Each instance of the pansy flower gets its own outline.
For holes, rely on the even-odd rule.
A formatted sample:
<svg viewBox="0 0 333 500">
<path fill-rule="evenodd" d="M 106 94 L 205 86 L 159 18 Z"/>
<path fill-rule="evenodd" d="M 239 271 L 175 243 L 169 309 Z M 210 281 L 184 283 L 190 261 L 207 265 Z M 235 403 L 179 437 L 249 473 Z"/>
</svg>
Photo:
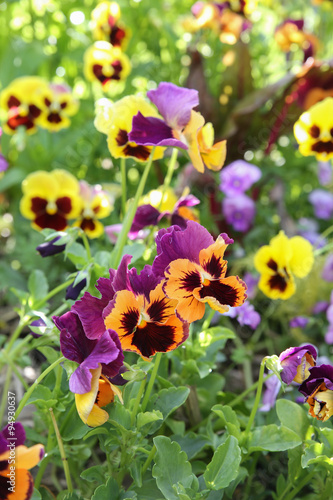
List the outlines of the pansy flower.
<svg viewBox="0 0 333 500">
<path fill-rule="evenodd" d="M 243 160 L 237 160 L 224 167 L 220 173 L 220 177 L 221 183 L 219 187 L 222 192 L 228 196 L 233 197 L 243 194 L 255 184 L 261 177 L 261 171 L 258 167 Z"/>
<path fill-rule="evenodd" d="M 281 299 L 285 300 L 291 297 L 296 291 L 296 287 L 294 275 L 299 278 L 303 278 L 308 275 L 311 270 L 314 260 L 312 245 L 306 240 L 300 236 L 295 236 L 289 239 L 282 230 L 280 233 L 271 240 L 269 245 L 265 245 L 259 249 L 255 256 L 254 263 L 256 268 L 261 274 L 258 286 L 263 293 L 272 299 Z"/>
<path fill-rule="evenodd" d="M 47 90 L 43 92 L 43 94 L 39 96 L 40 105 L 44 108 L 44 112 L 41 116 L 38 123 L 42 127 L 50 131 L 57 131 L 70 126 L 70 121 L 69 117 L 77 113 L 79 106 L 78 100 L 74 98 L 71 90 L 67 85 L 61 84 L 50 84 Z"/>
<path fill-rule="evenodd" d="M 250 228 L 252 224 L 255 217 L 256 212 L 256 208 L 255 203 L 250 197 L 244 194 L 239 195 L 234 197 L 228 196 L 225 197 L 222 202 L 222 211 L 225 218 L 226 222 L 232 226 L 234 230 L 241 232 L 247 232 Z"/>
<path fill-rule="evenodd" d="M 200 172 L 204 173 L 204 165 L 216 171 L 223 167 L 226 154 L 226 140 L 213 145 L 211 129 L 204 130 L 205 121 L 201 114 L 192 109 L 199 105 L 198 91 L 191 89 L 181 88 L 171 83 L 161 82 L 157 89 L 148 91 L 147 96 L 156 107 L 163 119 L 148 116 L 144 117 L 140 111 L 133 119 L 131 132 L 129 134 L 129 140 L 143 146 L 167 146 L 176 147 L 187 150 L 194 167 Z"/>
<path fill-rule="evenodd" d="M 333 414 L 333 366 L 327 364 L 323 364 L 319 366 L 311 368 L 309 377 L 305 380 L 299 388 L 299 390 L 306 398 L 306 402 L 310 405 L 309 414 L 319 420 L 326 422 Z"/>
<path fill-rule="evenodd" d="M 305 344 L 298 347 L 291 347 L 281 353 L 279 359 L 282 370 L 280 373 L 282 381 L 290 385 L 293 382 L 300 384 L 309 377 L 311 368 L 316 365 L 317 353 L 316 348 L 310 344 Z"/>
<path fill-rule="evenodd" d="M 103 40 L 107 41 L 116 47 L 121 47 L 123 51 L 127 44 L 130 34 L 128 29 L 119 21 L 121 14 L 119 5 L 115 2 L 101 1 L 91 13 L 92 25 L 92 32 L 95 40 Z"/>
<path fill-rule="evenodd" d="M 246 284 L 237 276 L 226 277 L 227 267 L 227 261 L 223 259 L 224 253 L 228 245 L 234 242 L 225 234 L 221 234 L 215 242 L 209 232 L 199 224 L 193 221 L 188 221 L 186 229 L 182 230 L 177 226 L 173 226 L 167 230 L 163 229 L 159 231 L 156 240 L 158 254 L 153 263 L 153 271 L 157 274 L 165 276 L 166 280 L 163 287 L 166 296 L 177 301 L 176 312 L 181 319 L 190 323 L 204 316 L 206 302 L 213 309 L 223 313 L 229 310 L 229 306 L 236 307 L 244 303 L 246 296 Z"/>
<path fill-rule="evenodd" d="M 22 215 L 28 219 L 32 220 L 32 226 L 36 229 L 50 228 L 58 231 L 62 231 L 67 227 L 69 219 L 77 217 L 81 213 L 82 202 L 79 193 L 79 184 L 75 177 L 64 170 L 57 169 L 50 172 L 38 171 L 28 175 L 22 184 L 23 196 L 20 203 L 20 208 Z"/>
<path fill-rule="evenodd" d="M 294 134 L 296 139 L 299 144 L 299 151 L 303 156 L 315 155 L 318 160 L 323 161 L 327 161 L 333 157 L 333 97 L 328 97 L 314 105 L 301 115 L 299 119 L 294 126 Z"/>
<path fill-rule="evenodd" d="M 304 61 L 310 57 L 313 57 L 318 47 L 319 43 L 318 39 L 313 35 L 304 31 L 304 20 L 300 19 L 296 20 L 292 19 L 287 19 L 276 28 L 274 36 L 277 43 L 282 50 L 288 53 L 293 45 L 297 45 L 304 51 Z"/>
<path fill-rule="evenodd" d="M 333 194 L 328 191 L 321 189 L 314 189 L 309 195 L 308 199 L 313 206 L 316 217 L 320 219 L 329 220 L 333 217 Z"/>
<path fill-rule="evenodd" d="M 98 125 L 98 129 L 107 135 L 107 142 L 110 153 L 115 158 L 124 158 L 133 157 L 137 161 L 146 162 L 151 154 L 152 146 L 142 146 L 129 139 L 129 135 L 132 129 L 132 119 L 139 111 L 142 116 L 149 117 L 155 117 L 157 120 L 158 114 L 154 108 L 140 96 L 125 96 L 113 104 L 104 101 L 97 109 L 96 121 Z M 163 158 L 164 148 L 159 147 L 154 150 L 153 160 Z"/>
<path fill-rule="evenodd" d="M 48 86 L 47 81 L 42 78 L 34 76 L 28 77 L 20 77 L 11 82 L 1 93 L 0 100 L 0 107 L 7 112 L 7 118 L 3 126 L 4 131 L 9 134 L 14 134 L 19 127 L 24 127 L 29 134 L 36 132 L 39 119 L 43 113 L 44 107 L 40 100 L 42 96 L 48 92 Z"/>
<path fill-rule="evenodd" d="M 77 313 L 70 311 L 59 317 L 54 316 L 53 320 L 60 332 L 60 346 L 63 354 L 66 358 L 80 364 L 71 376 L 69 382 L 69 388 L 75 395 L 76 404 L 79 415 L 83 422 L 92 427 L 101 425 L 107 421 L 108 413 L 102 408 L 113 401 L 115 393 L 121 398 L 121 393 L 111 382 L 112 377 L 116 376 L 123 365 L 124 358 L 118 336 L 114 330 L 106 328 L 104 332 L 97 340 L 91 340 L 86 337 L 81 321 Z"/>
<path fill-rule="evenodd" d="M 189 325 L 177 317 L 175 311 L 176 301 L 165 296 L 161 279 L 156 277 L 153 273 L 150 266 L 145 266 L 140 275 L 136 275 L 136 270 L 132 269 L 124 282 L 124 287 L 128 287 L 117 292 L 114 298 L 103 313 L 105 317 L 104 321 L 107 328 L 114 328 L 118 334 L 123 349 L 135 352 L 147 358 L 158 352 L 167 352 L 173 350 L 187 339 L 189 332 Z"/>
<path fill-rule="evenodd" d="M 32 497 L 33 491 L 33 478 L 29 470 L 37 465 L 44 455 L 44 448 L 42 444 L 37 444 L 29 448 L 24 445 L 26 434 L 23 425 L 18 422 L 14 422 L 7 425 L 0 433 L 0 496 L 1 500 L 28 500 Z"/>
<path fill-rule="evenodd" d="M 125 80 L 129 74 L 131 68 L 129 59 L 126 54 L 123 53 L 119 47 L 113 47 L 109 42 L 103 41 L 98 41 L 87 49 L 84 55 L 84 72 L 87 79 L 92 82 L 96 81 L 100 82 L 104 91 L 108 91 L 110 87 L 118 82 Z"/>
<path fill-rule="evenodd" d="M 90 186 L 86 181 L 80 181 L 80 194 L 83 204 L 83 206 L 79 218 L 74 222 L 74 226 L 80 227 L 87 234 L 89 238 L 96 238 L 100 236 L 104 233 L 104 225 L 98 220 L 108 217 L 113 209 L 113 201 L 110 195 L 99 185 Z"/>
</svg>

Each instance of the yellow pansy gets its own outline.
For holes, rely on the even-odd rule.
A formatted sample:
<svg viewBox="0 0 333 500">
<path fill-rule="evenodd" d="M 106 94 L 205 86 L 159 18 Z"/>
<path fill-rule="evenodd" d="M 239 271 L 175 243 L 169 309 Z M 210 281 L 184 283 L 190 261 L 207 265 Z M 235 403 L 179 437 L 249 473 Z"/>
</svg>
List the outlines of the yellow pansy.
<svg viewBox="0 0 333 500">
<path fill-rule="evenodd" d="M 65 85 L 59 84 L 50 84 L 47 90 L 44 91 L 38 98 L 40 106 L 44 108 L 44 112 L 40 117 L 38 122 L 40 126 L 50 131 L 57 131 L 70 126 L 70 120 L 68 117 L 77 113 L 79 106 L 79 102 L 74 97 L 70 88 Z"/>
<path fill-rule="evenodd" d="M 93 36 L 95 40 L 103 40 L 107 41 L 116 47 L 116 46 L 121 47 L 123 51 L 128 42 L 130 35 L 130 30 L 123 25 L 119 20 L 121 15 L 120 6 L 115 2 L 103 1 L 97 5 L 91 14 Z"/>
</svg>

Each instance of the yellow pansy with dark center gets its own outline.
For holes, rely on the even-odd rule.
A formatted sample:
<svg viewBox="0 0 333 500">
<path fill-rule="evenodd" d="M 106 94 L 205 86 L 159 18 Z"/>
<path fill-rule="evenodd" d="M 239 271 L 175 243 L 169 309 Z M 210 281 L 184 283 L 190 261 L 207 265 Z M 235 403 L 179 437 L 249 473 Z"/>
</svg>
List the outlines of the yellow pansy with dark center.
<svg viewBox="0 0 333 500">
<path fill-rule="evenodd" d="M 296 139 L 299 144 L 299 152 L 305 156 L 314 155 L 319 161 L 327 161 L 333 157 L 333 97 L 327 97 L 327 98 L 317 103 L 311 107 L 304 113 L 300 117 L 294 126 L 294 134 Z"/>
<path fill-rule="evenodd" d="M 97 41 L 85 51 L 84 58 L 84 70 L 86 78 L 90 81 L 98 81 L 102 84 L 103 90 L 107 91 L 111 85 L 114 85 L 121 81 L 125 80 L 129 74 L 131 68 L 129 59 L 126 54 L 123 53 L 119 47 L 112 46 L 109 42 L 103 41 Z"/>
</svg>

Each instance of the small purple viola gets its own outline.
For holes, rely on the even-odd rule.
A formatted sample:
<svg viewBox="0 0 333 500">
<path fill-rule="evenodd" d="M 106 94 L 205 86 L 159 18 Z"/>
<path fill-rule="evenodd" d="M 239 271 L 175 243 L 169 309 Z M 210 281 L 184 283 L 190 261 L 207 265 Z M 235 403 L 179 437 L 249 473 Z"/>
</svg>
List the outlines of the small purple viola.
<svg viewBox="0 0 333 500">
<path fill-rule="evenodd" d="M 289 325 L 292 328 L 305 328 L 307 325 L 309 321 L 309 318 L 302 316 L 296 316 L 290 320 Z"/>
<path fill-rule="evenodd" d="M 316 364 L 317 354 L 316 348 L 310 344 L 306 344 L 302 346 L 289 348 L 280 354 L 279 358 L 282 369 L 281 373 L 280 373 L 282 381 L 290 385 L 292 381 L 301 384 L 309 375 L 309 369 Z"/>
<path fill-rule="evenodd" d="M 330 219 L 333 215 L 333 194 L 325 190 L 321 189 L 315 189 L 310 193 L 309 198 L 310 202 L 313 206 L 316 217 L 326 220 Z"/>
<path fill-rule="evenodd" d="M 57 237 L 49 241 L 47 241 L 43 243 L 36 247 L 36 249 L 43 258 L 61 253 L 65 250 L 66 245 L 64 244 L 56 244 L 56 243 L 61 237 L 62 236 L 57 236 Z"/>
<path fill-rule="evenodd" d="M 327 256 L 322 272 L 322 279 L 328 282 L 333 282 L 333 253 Z"/>
<path fill-rule="evenodd" d="M 251 226 L 256 213 L 256 209 L 254 201 L 246 195 L 241 194 L 232 198 L 228 196 L 222 200 L 222 210 L 226 220 L 228 224 L 232 226 L 234 230 L 241 232 L 247 232 Z"/>
<path fill-rule="evenodd" d="M 323 186 L 328 185 L 331 183 L 332 179 L 332 167 L 330 162 L 325 162 L 321 161 L 319 162 L 318 163 L 318 177 L 319 183 Z"/>
<path fill-rule="evenodd" d="M 237 319 L 238 323 L 242 326 L 246 325 L 247 326 L 254 330 L 257 328 L 261 321 L 261 317 L 259 313 L 255 310 L 253 305 L 247 301 L 240 306 L 234 308 L 230 308 L 228 312 L 224 313 L 224 315 Z M 245 275 L 244 278 L 245 281 Z"/>
<path fill-rule="evenodd" d="M 260 409 L 261 412 L 267 412 L 271 410 L 274 406 L 279 392 L 281 387 L 281 383 L 278 377 L 275 374 L 268 378 L 265 382 L 266 389 L 265 389 L 262 400 L 262 405 Z"/>
<path fill-rule="evenodd" d="M 306 398 L 306 402 L 310 405 L 309 414 L 319 420 L 325 422 L 333 415 L 333 366 L 327 364 L 323 364 L 319 366 L 311 368 L 309 377 L 305 380 L 299 388 L 299 390 Z"/>
<path fill-rule="evenodd" d="M 230 197 L 237 196 L 244 193 L 256 182 L 261 178 L 261 171 L 258 167 L 243 160 L 237 160 L 226 166 L 220 171 L 220 181 L 221 179 L 220 189 L 225 195 Z"/>
</svg>

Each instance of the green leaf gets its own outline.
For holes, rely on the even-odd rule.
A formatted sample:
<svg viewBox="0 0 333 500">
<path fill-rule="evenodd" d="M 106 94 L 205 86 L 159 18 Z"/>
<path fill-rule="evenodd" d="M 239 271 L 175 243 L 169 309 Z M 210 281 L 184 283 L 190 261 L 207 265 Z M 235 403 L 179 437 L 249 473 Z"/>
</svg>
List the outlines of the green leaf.
<svg viewBox="0 0 333 500">
<path fill-rule="evenodd" d="M 65 254 L 68 259 L 76 266 L 82 267 L 86 265 L 88 261 L 88 258 L 87 253 L 84 247 L 80 244 L 74 241 L 73 243 L 67 245 L 65 250 Z"/>
<path fill-rule="evenodd" d="M 209 489 L 217 490 L 226 488 L 237 476 L 241 459 L 241 451 L 238 445 L 237 439 L 233 436 L 228 436 L 225 442 L 218 447 L 215 452 L 211 462 L 208 465 L 204 474 L 204 479 L 206 484 Z"/>
<path fill-rule="evenodd" d="M 218 415 L 222 420 L 230 435 L 233 435 L 238 441 L 241 439 L 241 435 L 240 424 L 237 417 L 237 414 L 233 411 L 231 407 L 227 406 L 219 405 L 215 405 L 211 410 Z"/>
<path fill-rule="evenodd" d="M 295 432 L 283 426 L 279 427 L 274 424 L 270 424 L 270 425 L 259 427 L 251 434 L 249 441 L 249 452 L 266 450 L 267 451 L 283 451 L 294 448 L 303 442 Z"/>
<path fill-rule="evenodd" d="M 34 488 L 33 493 L 30 499 L 31 500 L 42 500 L 42 497 L 39 492 L 35 489 Z"/>
<path fill-rule="evenodd" d="M 114 401 L 114 402 L 111 407 L 109 413 L 109 423 L 110 423 L 125 430 L 129 430 L 131 427 L 131 415 L 130 411 L 125 408 L 119 401 Z"/>
<path fill-rule="evenodd" d="M 39 406 L 46 407 L 52 407 L 56 405 L 57 404 L 57 400 L 52 398 L 52 393 L 50 389 L 44 386 L 40 385 L 38 385 L 33 392 L 28 400 L 26 404 L 38 404 Z"/>
<path fill-rule="evenodd" d="M 282 425 L 293 431 L 303 440 L 305 439 L 306 433 L 310 424 L 305 409 L 301 406 L 291 401 L 284 399 L 279 399 L 276 403 L 276 409 L 278 417 Z"/>
<path fill-rule="evenodd" d="M 202 449 L 208 445 L 210 445 L 210 441 L 204 436 L 199 435 L 192 432 L 188 432 L 184 437 L 178 436 L 173 436 L 173 440 L 177 442 L 181 447 L 181 448 L 187 455 L 189 460 L 195 457 Z"/>
<path fill-rule="evenodd" d="M 21 183 L 24 178 L 26 177 L 26 173 L 22 170 L 18 168 L 10 168 L 0 180 L 0 192 L 3 192 L 11 187 Z"/>
<path fill-rule="evenodd" d="M 158 436 L 154 438 L 154 442 L 157 452 L 154 459 L 155 463 L 152 471 L 152 475 L 156 480 L 157 485 L 167 500 L 178 500 L 178 497 L 175 493 L 173 486 L 179 483 L 186 488 L 191 486 L 193 479 L 191 464 L 187 460 L 187 456 L 176 442 L 172 442 L 168 437 L 162 436 Z"/>
<path fill-rule="evenodd" d="M 137 429 L 143 434 L 149 434 L 149 431 L 151 427 L 151 423 L 155 422 L 159 420 L 163 420 L 163 414 L 158 410 L 154 410 L 151 412 L 139 413 L 137 416 Z"/>
<path fill-rule="evenodd" d="M 57 500 L 84 500 L 84 498 L 80 495 L 74 492 L 72 492 L 72 493 L 67 490 L 66 491 L 62 491 L 57 497 Z"/>
<path fill-rule="evenodd" d="M 57 360 L 58 358 L 59 360 L 59 352 L 57 352 L 54 348 L 47 346 L 43 346 L 37 348 L 39 352 L 43 354 L 46 358 L 49 363 L 51 364 Z"/>
<path fill-rule="evenodd" d="M 93 466 L 83 471 L 79 476 L 89 482 L 97 482 L 100 484 L 104 482 L 105 480 L 105 472 L 103 468 L 99 465 L 95 466 Z"/>
<path fill-rule="evenodd" d="M 147 406 L 147 411 L 151 411 L 158 410 L 163 414 L 163 419 L 166 419 L 172 412 L 183 404 L 186 400 L 190 392 L 189 388 L 183 387 L 172 387 L 163 389 L 158 393 L 153 395 L 150 400 Z"/>
<path fill-rule="evenodd" d="M 102 485 L 97 488 L 94 493 L 91 499 L 92 500 L 119 500 L 119 488 L 117 483 L 115 479 L 111 477 L 107 480 L 106 485 Z"/>
<path fill-rule="evenodd" d="M 38 301 L 42 299 L 47 295 L 49 288 L 47 280 L 43 271 L 36 269 L 30 274 L 28 281 L 28 288 L 30 292 L 34 302 Z"/>
<path fill-rule="evenodd" d="M 332 450 L 325 447 L 324 443 L 315 442 L 310 444 L 305 450 L 305 452 L 302 457 L 301 462 L 303 468 L 306 468 L 313 464 L 316 464 L 328 470 L 333 471 L 333 463 Z"/>
<path fill-rule="evenodd" d="M 83 423 L 76 410 L 74 412 L 71 416 L 62 430 L 62 439 L 66 441 L 74 439 L 80 439 L 88 433 L 91 429 L 90 427 Z"/>
</svg>

